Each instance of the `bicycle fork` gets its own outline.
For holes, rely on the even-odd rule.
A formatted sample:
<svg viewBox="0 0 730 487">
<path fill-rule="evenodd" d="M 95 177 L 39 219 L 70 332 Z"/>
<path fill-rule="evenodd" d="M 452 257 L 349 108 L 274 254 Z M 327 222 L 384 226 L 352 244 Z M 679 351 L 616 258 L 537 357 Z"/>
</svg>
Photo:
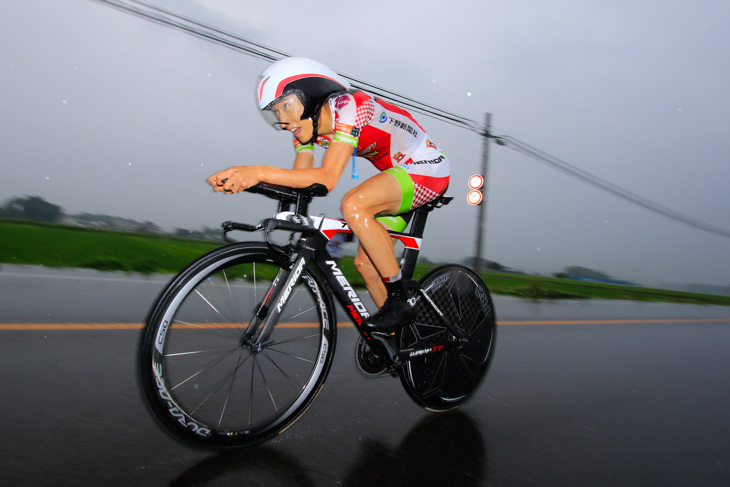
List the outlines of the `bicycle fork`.
<svg viewBox="0 0 730 487">
<path fill-rule="evenodd" d="M 304 249 L 298 253 L 291 269 L 280 268 L 265 297 L 256 311 L 242 337 L 242 344 L 247 345 L 253 352 L 260 352 L 269 344 L 269 340 L 285 306 L 291 296 L 293 290 L 299 281 L 312 256 L 312 252 Z"/>
</svg>

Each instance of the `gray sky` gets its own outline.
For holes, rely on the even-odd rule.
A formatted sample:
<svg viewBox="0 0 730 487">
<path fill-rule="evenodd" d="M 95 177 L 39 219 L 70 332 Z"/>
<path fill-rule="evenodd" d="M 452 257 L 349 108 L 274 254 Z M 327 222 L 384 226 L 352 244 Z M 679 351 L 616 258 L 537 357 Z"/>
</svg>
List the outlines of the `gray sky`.
<svg viewBox="0 0 730 487">
<path fill-rule="evenodd" d="M 567 162 L 662 205 L 730 231 L 730 95 L 730 3 L 722 0 L 499 2 L 490 0 L 345 3 L 330 11 L 289 1 L 147 0 L 159 6 L 288 53 L 314 58 L 339 71 L 480 122 L 491 111 L 494 134 L 513 136 Z M 254 195 L 214 195 L 204 181 L 210 174 L 234 164 L 270 164 L 289 167 L 293 158 L 289 134 L 272 131 L 256 111 L 253 92 L 257 77 L 268 63 L 88 0 L 0 0 L 0 199 L 36 194 L 72 213 L 92 212 L 153 221 L 164 228 L 217 226 L 224 220 L 255 221 L 274 213 L 273 202 Z M 626 202 L 511 149 L 491 145 L 485 256 L 507 266 L 549 274 L 574 264 L 602 270 L 614 277 L 642 282 L 698 282 L 727 286 L 730 282 L 730 240 L 676 222 Z M 483 142 L 477 134 L 422 116 L 416 116 L 452 160 L 451 206 L 433 213 L 423 254 L 433 260 L 459 260 L 474 251 L 476 209 L 466 204 L 467 178 L 479 170 Z M 344 177 L 331 197 L 314 205 L 311 211 L 337 217 L 339 196 L 358 182 Z M 357 160 L 361 177 L 375 174 L 367 161 Z"/>
</svg>

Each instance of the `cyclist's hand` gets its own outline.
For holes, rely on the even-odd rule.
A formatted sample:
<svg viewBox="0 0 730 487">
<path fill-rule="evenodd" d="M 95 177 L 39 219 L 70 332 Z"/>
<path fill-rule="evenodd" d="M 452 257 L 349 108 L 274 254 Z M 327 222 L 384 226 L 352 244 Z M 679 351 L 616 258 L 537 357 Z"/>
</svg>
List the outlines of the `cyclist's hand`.
<svg viewBox="0 0 730 487">
<path fill-rule="evenodd" d="M 213 187 L 215 192 L 224 192 L 228 194 L 241 192 L 250 187 L 261 182 L 260 172 L 256 166 L 233 166 L 233 167 L 220 171 L 209 178 L 208 181 Z"/>
</svg>

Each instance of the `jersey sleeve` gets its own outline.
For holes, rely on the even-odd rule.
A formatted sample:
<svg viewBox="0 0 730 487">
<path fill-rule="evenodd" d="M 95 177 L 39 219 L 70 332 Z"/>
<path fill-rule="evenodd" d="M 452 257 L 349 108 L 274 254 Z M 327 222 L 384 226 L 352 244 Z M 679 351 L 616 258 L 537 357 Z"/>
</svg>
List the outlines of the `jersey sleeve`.
<svg viewBox="0 0 730 487">
<path fill-rule="evenodd" d="M 296 153 L 305 152 L 309 152 L 313 154 L 314 152 L 314 145 L 313 143 L 307 144 L 302 144 L 298 139 L 294 138 L 293 141 L 294 148 Z"/>
<path fill-rule="evenodd" d="M 346 93 L 337 97 L 334 101 L 333 105 L 334 119 L 334 132 L 333 141 L 338 142 L 345 142 L 357 148 L 360 133 L 363 127 L 367 125 L 372 119 L 374 115 L 375 107 L 371 97 L 362 92 L 356 92 L 354 93 Z"/>
</svg>

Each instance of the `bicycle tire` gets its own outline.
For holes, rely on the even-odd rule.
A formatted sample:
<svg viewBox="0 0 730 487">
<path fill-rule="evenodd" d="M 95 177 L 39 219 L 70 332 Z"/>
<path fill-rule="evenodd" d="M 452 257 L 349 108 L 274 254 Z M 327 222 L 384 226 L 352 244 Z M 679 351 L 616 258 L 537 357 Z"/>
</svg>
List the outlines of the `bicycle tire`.
<svg viewBox="0 0 730 487">
<path fill-rule="evenodd" d="M 336 317 L 331 297 L 317 273 L 307 266 L 287 299 L 278 323 L 262 351 L 254 352 L 242 343 L 243 332 L 263 300 L 273 278 L 281 268 L 290 269 L 290 256 L 273 246 L 252 242 L 234 244 L 214 250 L 196 260 L 174 278 L 161 295 L 151 311 L 140 338 L 138 372 L 144 399 L 152 414 L 163 428 L 177 438 L 195 445 L 217 448 L 238 448 L 256 445 L 286 430 L 306 411 L 322 387 L 331 366 L 336 342 Z"/>
<path fill-rule="evenodd" d="M 476 273 L 465 267 L 456 265 L 444 265 L 430 271 L 419 281 L 419 285 L 450 321 L 463 332 L 468 341 L 460 347 L 441 353 L 436 353 L 410 358 L 400 370 L 400 379 L 409 396 L 418 404 L 428 410 L 439 412 L 453 409 L 464 403 L 478 388 L 487 372 L 495 349 L 496 331 L 495 312 L 491 296 L 486 286 Z M 444 343 L 453 335 L 423 298 L 418 296 L 416 306 L 419 313 L 415 323 L 399 330 L 396 337 L 401 349 L 422 349 Z"/>
</svg>

